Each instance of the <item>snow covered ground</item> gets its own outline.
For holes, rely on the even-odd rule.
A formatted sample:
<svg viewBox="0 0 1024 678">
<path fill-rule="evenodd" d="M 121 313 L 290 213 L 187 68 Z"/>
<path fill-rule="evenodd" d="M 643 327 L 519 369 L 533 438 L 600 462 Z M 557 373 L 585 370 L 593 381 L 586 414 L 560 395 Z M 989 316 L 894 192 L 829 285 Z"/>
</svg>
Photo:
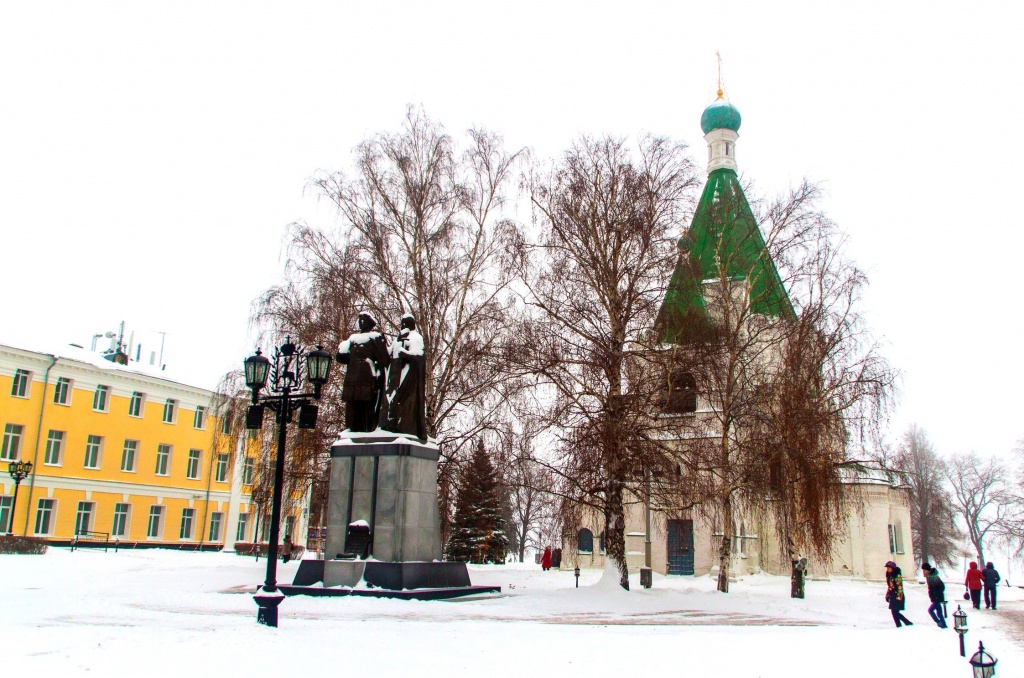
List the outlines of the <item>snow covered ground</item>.
<svg viewBox="0 0 1024 678">
<path fill-rule="evenodd" d="M 578 591 L 570 572 L 543 572 L 535 565 L 471 567 L 473 583 L 502 585 L 501 596 L 430 602 L 350 598 L 289 598 L 282 604 L 279 629 L 258 626 L 251 592 L 264 576 L 265 562 L 228 553 L 186 553 L 153 550 L 113 553 L 52 549 L 45 556 L 0 556 L 0 635 L 4 639 L 1 663 L 4 674 L 135 676 L 283 676 L 296 672 L 343 676 L 578 676 L 589 675 L 777 677 L 812 676 L 967 678 L 972 670 L 959 655 L 955 632 L 937 629 L 927 617 L 927 595 L 923 585 L 907 584 L 909 628 L 895 629 L 883 600 L 884 584 L 852 581 L 808 582 L 807 600 L 790 600 L 786 578 L 753 575 L 735 583 L 729 595 L 718 594 L 708 577 L 657 577 L 651 590 L 622 591 L 594 571 L 584 571 Z M 999 612 L 969 611 L 968 657 L 981 639 L 999 659 L 998 677 L 1024 676 L 1024 591 L 1002 587 Z M 279 567 L 280 582 L 291 582 L 297 563 Z M 962 590 L 951 584 L 951 598 Z"/>
</svg>

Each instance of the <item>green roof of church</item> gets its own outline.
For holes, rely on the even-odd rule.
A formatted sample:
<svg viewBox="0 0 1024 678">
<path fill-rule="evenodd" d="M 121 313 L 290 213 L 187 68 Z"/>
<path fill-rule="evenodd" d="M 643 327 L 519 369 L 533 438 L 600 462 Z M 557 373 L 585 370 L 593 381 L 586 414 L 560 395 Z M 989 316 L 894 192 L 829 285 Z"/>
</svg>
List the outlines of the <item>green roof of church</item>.
<svg viewBox="0 0 1024 678">
<path fill-rule="evenodd" d="M 680 255 L 659 314 L 658 320 L 662 342 L 686 344 L 708 321 L 706 305 L 702 290 L 702 281 L 721 278 L 718 261 L 725 262 L 725 274 L 731 279 L 745 279 L 750 280 L 751 310 L 756 313 L 774 317 L 795 315 L 792 306 L 734 169 L 720 168 L 710 173 L 689 229 L 680 240 Z"/>
</svg>

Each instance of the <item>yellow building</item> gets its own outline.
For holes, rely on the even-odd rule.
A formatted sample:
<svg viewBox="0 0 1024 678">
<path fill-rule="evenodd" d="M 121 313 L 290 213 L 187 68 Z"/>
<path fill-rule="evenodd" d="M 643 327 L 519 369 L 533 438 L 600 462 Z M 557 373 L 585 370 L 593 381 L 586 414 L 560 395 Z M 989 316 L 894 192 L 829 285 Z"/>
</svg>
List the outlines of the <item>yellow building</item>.
<svg viewBox="0 0 1024 678">
<path fill-rule="evenodd" d="M 99 354 L 69 346 L 52 355 L 0 345 L 0 425 L 3 435 L 0 451 L 0 533 L 43 537 L 56 544 L 107 539 L 127 545 L 190 548 L 231 548 L 236 541 L 252 541 L 253 521 L 248 492 L 254 465 L 247 453 L 233 454 L 226 424 L 217 417 L 215 392 L 172 381 L 157 367 L 134 362 L 118 365 Z M 8 461 L 32 461 L 33 473 L 21 483 L 13 513 L 14 483 L 7 471 Z M 305 526 L 299 524 L 303 511 L 286 517 L 284 531 L 304 541 Z"/>
</svg>

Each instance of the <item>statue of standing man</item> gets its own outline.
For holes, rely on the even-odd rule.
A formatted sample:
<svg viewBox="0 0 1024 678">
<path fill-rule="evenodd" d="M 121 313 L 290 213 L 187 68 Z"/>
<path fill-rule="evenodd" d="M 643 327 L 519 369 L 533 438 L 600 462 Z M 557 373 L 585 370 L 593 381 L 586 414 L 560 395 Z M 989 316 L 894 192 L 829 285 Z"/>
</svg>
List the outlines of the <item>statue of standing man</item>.
<svg viewBox="0 0 1024 678">
<path fill-rule="evenodd" d="M 401 317 L 401 331 L 390 345 L 390 365 L 387 372 L 387 388 L 384 405 L 380 412 L 380 428 L 392 432 L 413 435 L 422 440 L 427 440 L 425 413 L 425 354 L 423 337 L 416 329 L 415 319 L 410 313 Z"/>
<path fill-rule="evenodd" d="M 358 331 L 341 343 L 336 357 L 339 363 L 348 365 L 340 398 L 346 403 L 345 415 L 347 428 L 352 432 L 371 432 L 377 428 L 382 408 L 386 372 L 391 359 L 385 338 L 375 330 L 376 320 L 370 312 L 364 311 L 358 315 Z"/>
</svg>

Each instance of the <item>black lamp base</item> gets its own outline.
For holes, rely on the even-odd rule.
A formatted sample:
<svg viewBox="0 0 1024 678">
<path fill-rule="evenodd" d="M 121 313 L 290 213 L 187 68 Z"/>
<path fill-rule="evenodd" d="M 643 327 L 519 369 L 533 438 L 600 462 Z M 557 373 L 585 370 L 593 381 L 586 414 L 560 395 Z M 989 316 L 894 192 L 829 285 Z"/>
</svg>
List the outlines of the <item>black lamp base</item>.
<svg viewBox="0 0 1024 678">
<path fill-rule="evenodd" d="M 254 599 L 259 608 L 256 621 L 260 624 L 276 628 L 278 625 L 278 607 L 284 599 L 284 596 L 278 592 L 272 595 L 262 594 L 254 594 Z"/>
</svg>

